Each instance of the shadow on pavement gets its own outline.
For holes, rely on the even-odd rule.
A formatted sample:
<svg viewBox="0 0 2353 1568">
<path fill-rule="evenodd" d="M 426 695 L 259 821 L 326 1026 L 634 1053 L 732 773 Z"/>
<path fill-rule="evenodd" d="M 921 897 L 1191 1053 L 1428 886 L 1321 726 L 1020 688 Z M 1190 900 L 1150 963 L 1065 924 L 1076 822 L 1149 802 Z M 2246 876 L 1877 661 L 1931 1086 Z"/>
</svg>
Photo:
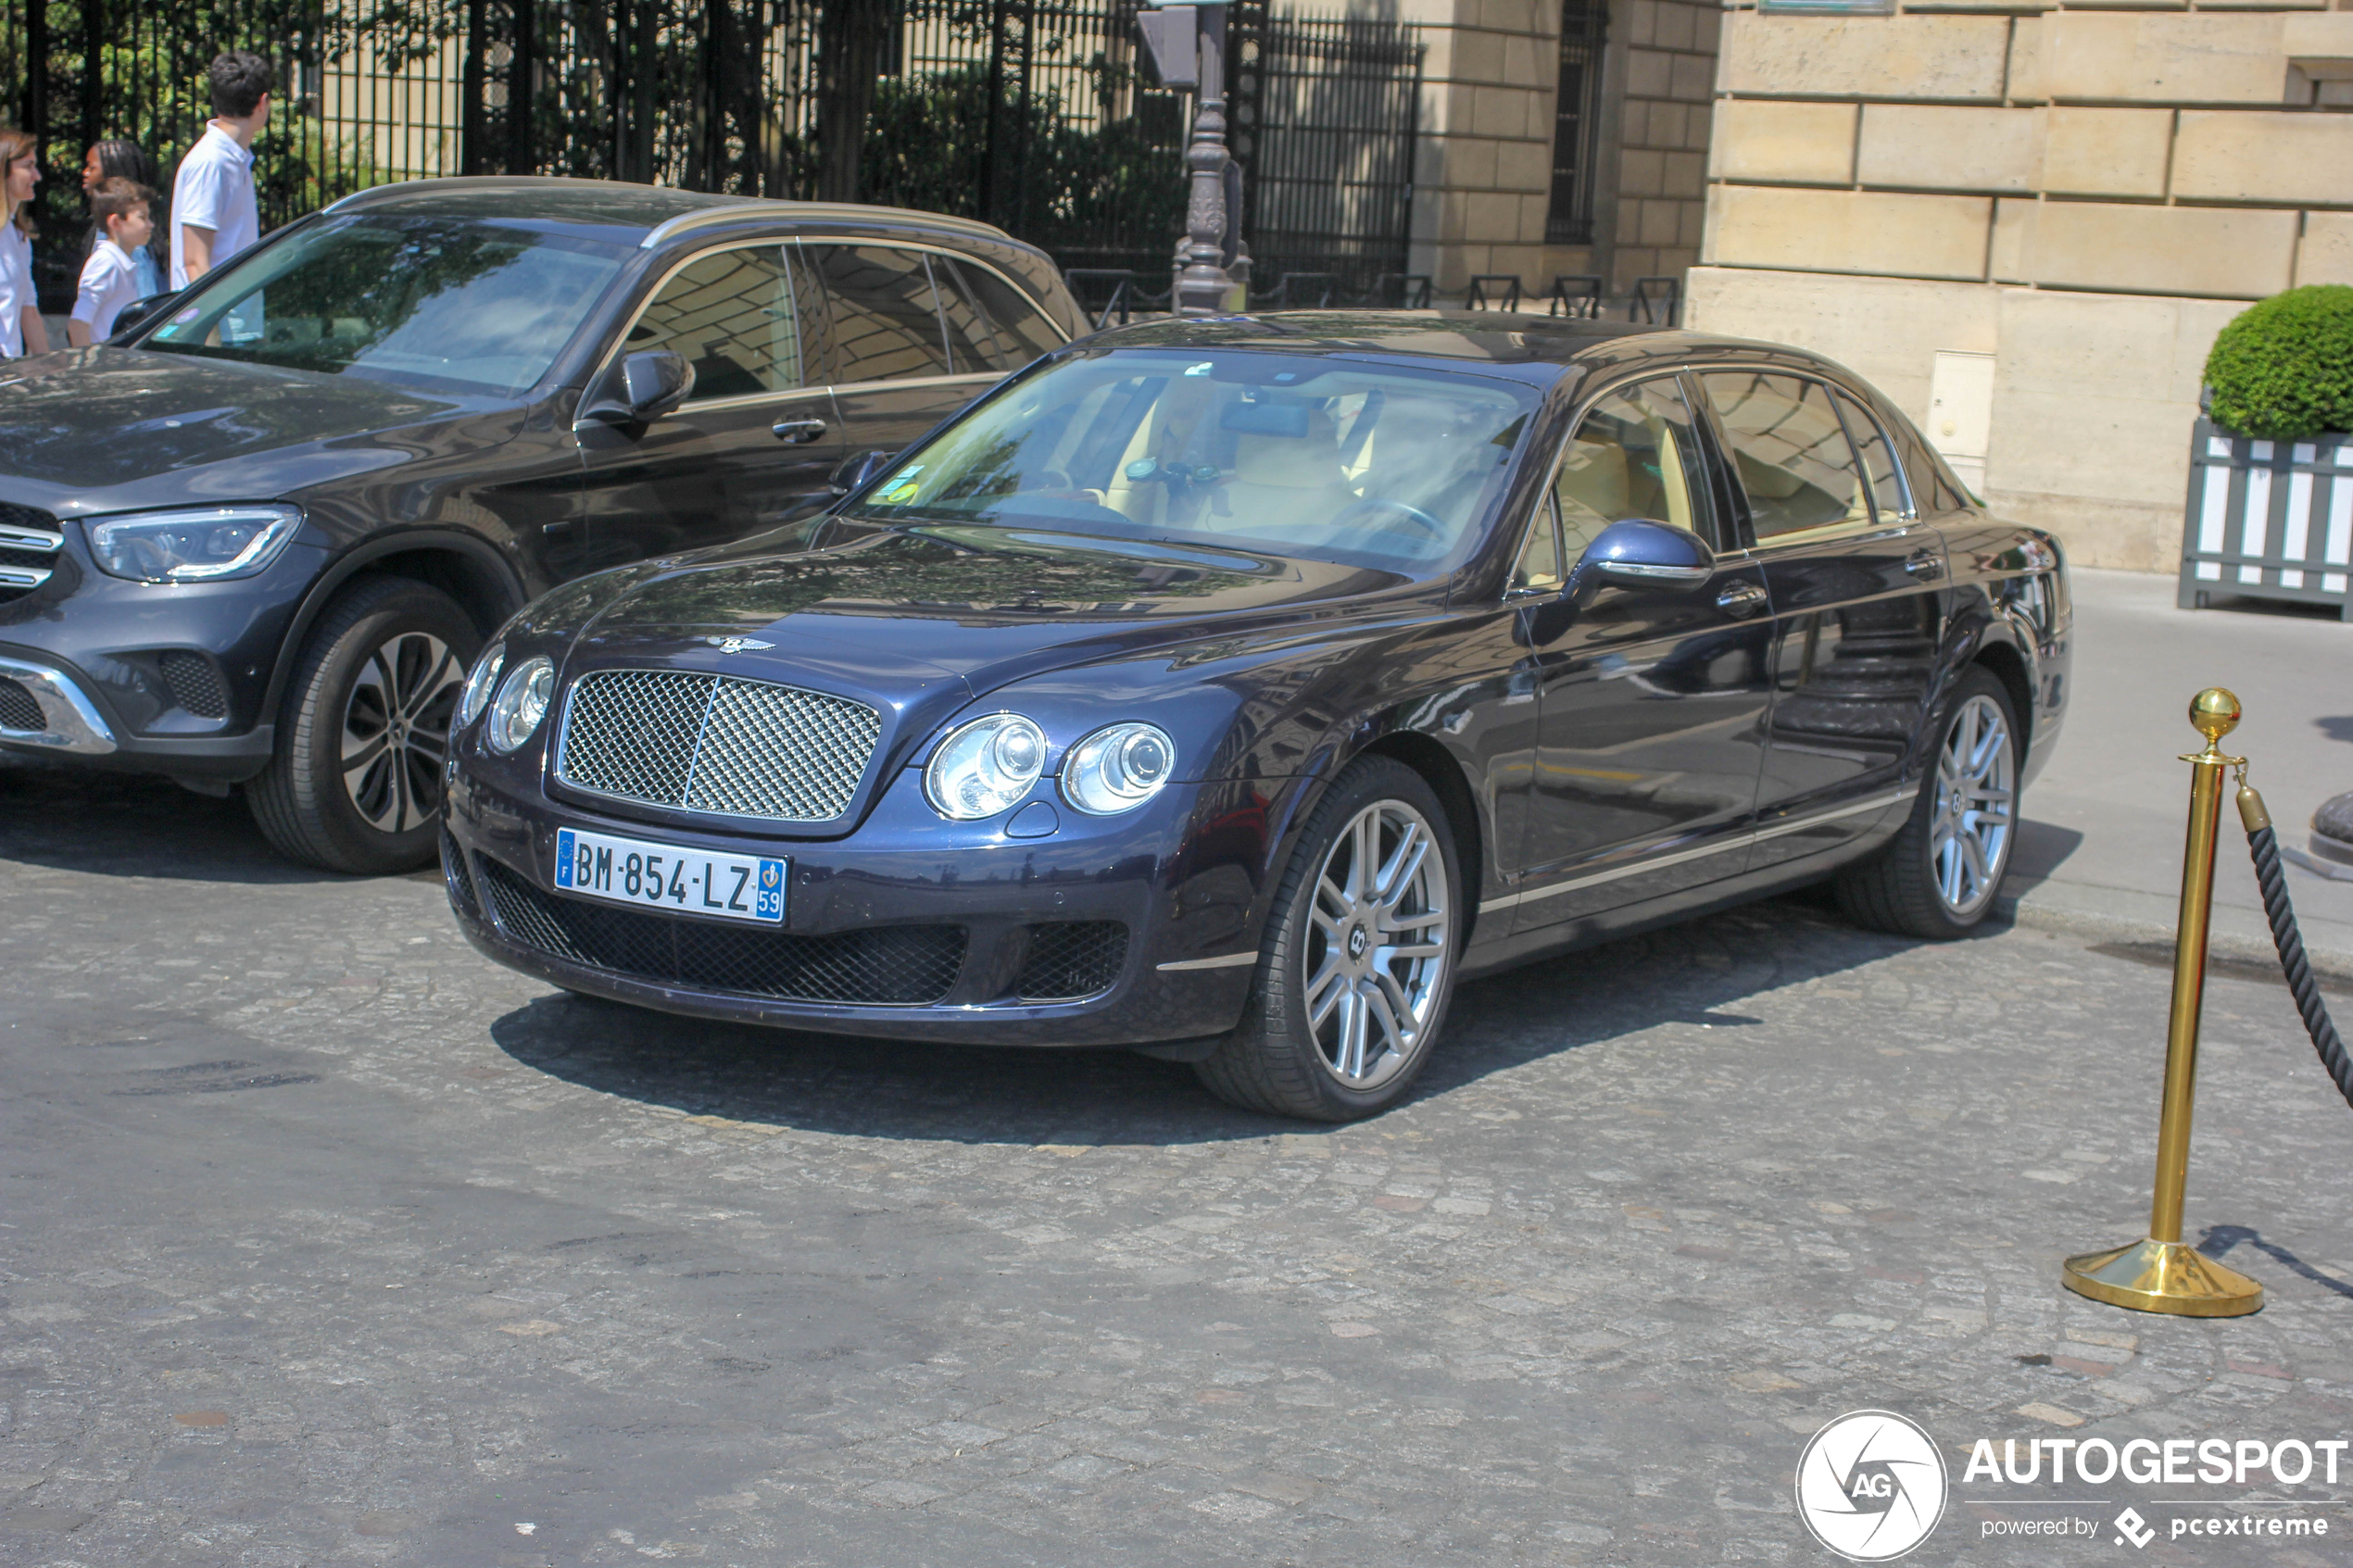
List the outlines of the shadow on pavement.
<svg viewBox="0 0 2353 1568">
<path fill-rule="evenodd" d="M 2208 1228 L 2196 1250 L 2208 1257 L 2221 1261 L 2233 1247 L 2245 1243 L 2301 1277 L 2348 1299 L 2353 1299 L 2353 1284 L 2321 1272 L 2284 1248 L 2264 1240 L 2259 1232 L 2248 1227 L 2225 1225 Z"/>
<path fill-rule="evenodd" d="M 292 864 L 269 847 L 241 800 L 200 796 L 162 778 L 62 766 L 12 755 L 0 758 L 0 859 L 95 874 L 253 884 L 283 884 L 349 882 L 357 879 Z"/>
<path fill-rule="evenodd" d="M 1176 1145 L 1262 1137 L 1274 1130 L 1313 1135 L 1340 1129 L 1238 1111 L 1210 1098 L 1186 1067 L 1117 1050 L 1047 1050 L 887 1041 L 709 1022 L 573 996 L 549 996 L 506 1013 L 490 1026 L 493 1041 L 520 1063 L 591 1090 L 706 1117 L 824 1134 L 1033 1146 Z M 1861 966 L 1912 944 L 1849 928 L 1804 899 L 1785 897 L 1476 981 L 1458 989 L 1445 1039 L 1409 1102 L 1447 1094 L 1528 1062 L 1667 1023 L 1739 1029 L 1761 1022 L 1737 1007 L 1745 997 Z"/>
<path fill-rule="evenodd" d="M 2084 834 L 2075 830 L 2032 820 L 2020 821 L 2001 892 L 2004 897 L 2013 899 L 2027 894 L 2049 878 L 2084 842 Z"/>
</svg>

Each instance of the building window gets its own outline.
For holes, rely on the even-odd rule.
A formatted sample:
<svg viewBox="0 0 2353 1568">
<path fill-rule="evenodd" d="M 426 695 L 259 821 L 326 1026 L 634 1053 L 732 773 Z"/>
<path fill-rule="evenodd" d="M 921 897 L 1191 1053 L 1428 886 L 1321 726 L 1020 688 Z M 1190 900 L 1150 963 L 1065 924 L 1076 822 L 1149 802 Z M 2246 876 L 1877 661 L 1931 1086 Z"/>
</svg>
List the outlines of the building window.
<svg viewBox="0 0 2353 1568">
<path fill-rule="evenodd" d="M 1553 245 L 1579 245 L 1592 244 L 1598 172 L 1605 0 L 1563 0 L 1553 165 L 1546 239 Z"/>
</svg>

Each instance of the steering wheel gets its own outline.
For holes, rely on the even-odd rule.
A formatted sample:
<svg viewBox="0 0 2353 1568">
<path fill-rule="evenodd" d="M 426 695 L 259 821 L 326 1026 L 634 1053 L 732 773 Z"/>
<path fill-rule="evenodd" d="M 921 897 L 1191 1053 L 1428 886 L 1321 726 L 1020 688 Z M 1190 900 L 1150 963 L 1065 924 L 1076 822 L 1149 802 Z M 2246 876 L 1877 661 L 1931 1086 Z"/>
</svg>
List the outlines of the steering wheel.
<svg viewBox="0 0 2353 1568">
<path fill-rule="evenodd" d="M 1333 518 L 1331 526 L 1342 526 L 1358 513 L 1376 509 L 1394 513 L 1415 525 L 1435 542 L 1444 543 L 1448 536 L 1446 525 L 1425 510 L 1403 502 L 1383 497 L 1365 497 L 1344 508 Z"/>
</svg>

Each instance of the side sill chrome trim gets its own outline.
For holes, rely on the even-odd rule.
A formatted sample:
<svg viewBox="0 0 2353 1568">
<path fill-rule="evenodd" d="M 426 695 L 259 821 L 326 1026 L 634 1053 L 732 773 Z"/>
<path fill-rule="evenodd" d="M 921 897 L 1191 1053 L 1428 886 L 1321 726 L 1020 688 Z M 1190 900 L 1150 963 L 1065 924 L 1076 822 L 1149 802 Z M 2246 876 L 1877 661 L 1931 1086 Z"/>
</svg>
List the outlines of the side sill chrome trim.
<svg viewBox="0 0 2353 1568">
<path fill-rule="evenodd" d="M 47 667 L 0 657 L 0 676 L 15 681 L 30 690 L 50 728 L 43 732 L 0 727 L 0 742 L 92 755 L 110 754 L 119 747 L 109 729 L 89 699 L 69 677 Z"/>
<path fill-rule="evenodd" d="M 1599 885 L 1634 875 L 1735 850 L 1853 815 L 1883 809 L 1917 796 L 1917 785 L 1740 835 L 1728 841 L 1651 857 L 1538 889 L 1506 895 L 1482 903 L 1478 912 L 1484 915 L 1587 887 Z"/>
<path fill-rule="evenodd" d="M 1261 956 L 1257 950 L 1251 950 L 1219 957 L 1166 962 L 1156 965 L 1156 972 L 1195 972 L 1237 967 L 1255 963 Z"/>
</svg>

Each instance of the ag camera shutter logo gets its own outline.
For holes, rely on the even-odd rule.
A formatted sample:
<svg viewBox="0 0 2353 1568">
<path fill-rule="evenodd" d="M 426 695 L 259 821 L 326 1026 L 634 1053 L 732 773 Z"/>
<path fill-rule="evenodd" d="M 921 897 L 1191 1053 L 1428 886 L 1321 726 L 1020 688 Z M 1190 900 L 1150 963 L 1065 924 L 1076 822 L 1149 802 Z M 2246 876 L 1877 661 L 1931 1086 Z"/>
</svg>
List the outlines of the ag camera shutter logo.
<svg viewBox="0 0 2353 1568">
<path fill-rule="evenodd" d="M 1848 1413 L 1828 1424 L 1811 1438 L 1800 1458 L 1794 1486 L 1799 1515 L 1814 1537 L 1831 1551 L 1854 1562 L 1881 1562 L 1904 1556 L 1926 1538 L 1939 1524 L 1947 1500 L 1948 1478 L 1943 1456 L 1926 1432 L 1906 1417 L 1889 1411 L 1866 1410 Z"/>
</svg>

